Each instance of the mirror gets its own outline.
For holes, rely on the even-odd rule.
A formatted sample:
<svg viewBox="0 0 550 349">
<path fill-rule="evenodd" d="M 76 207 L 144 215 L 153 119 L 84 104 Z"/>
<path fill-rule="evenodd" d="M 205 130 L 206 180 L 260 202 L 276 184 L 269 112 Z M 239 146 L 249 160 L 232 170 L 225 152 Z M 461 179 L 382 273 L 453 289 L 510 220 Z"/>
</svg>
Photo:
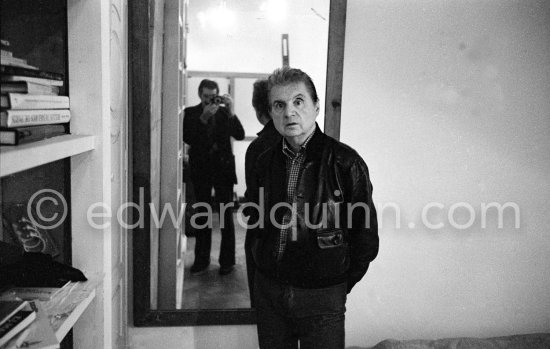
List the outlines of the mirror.
<svg viewBox="0 0 550 349">
<path fill-rule="evenodd" d="M 337 0 L 281 1 L 261 1 L 189 0 L 182 19 L 187 30 L 182 51 L 185 70 L 182 86 L 185 108 L 199 104 L 198 85 L 204 77 L 218 82 L 220 94 L 229 93 L 234 101 L 234 110 L 245 131 L 245 139 L 238 141 L 233 139 L 232 146 L 236 167 L 237 183 L 234 187 L 235 267 L 228 275 L 219 275 L 218 257 L 220 246 L 219 214 L 212 214 L 212 233 L 211 264 L 202 275 L 191 275 L 190 268 L 194 259 L 194 245 L 196 240 L 188 224 L 183 223 L 175 244 L 163 244 L 157 235 L 163 232 L 153 230 L 151 216 L 146 212 L 143 218 L 144 223 L 133 230 L 134 321 L 137 326 L 229 324 L 255 323 L 254 312 L 250 307 L 244 251 L 245 230 L 237 208 L 245 193 L 244 156 L 248 146 L 262 128 L 251 105 L 253 82 L 285 63 L 303 70 L 312 77 L 325 108 L 325 119 L 318 118 L 319 125 L 329 136 L 338 137 L 339 128 L 346 2 Z M 130 4 L 131 46 L 130 68 L 132 73 L 132 166 L 134 203 L 139 198 L 147 202 L 154 202 L 158 192 L 164 190 L 155 169 L 164 169 L 167 161 L 177 161 L 163 155 L 160 160 L 155 158 L 158 148 L 173 140 L 163 138 L 155 144 L 155 92 L 159 86 L 154 78 L 159 59 L 154 54 L 163 37 L 155 35 L 155 24 L 162 23 L 163 11 L 158 2 L 153 1 L 148 5 Z M 192 185 L 184 171 L 182 191 L 177 193 L 183 202 L 192 200 Z"/>
</svg>

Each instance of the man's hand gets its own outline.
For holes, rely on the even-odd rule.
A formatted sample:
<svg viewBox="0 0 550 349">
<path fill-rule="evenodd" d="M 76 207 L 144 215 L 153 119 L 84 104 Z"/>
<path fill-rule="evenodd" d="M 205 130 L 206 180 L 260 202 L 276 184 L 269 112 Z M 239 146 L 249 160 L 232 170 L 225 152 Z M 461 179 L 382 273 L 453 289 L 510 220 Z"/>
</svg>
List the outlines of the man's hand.
<svg viewBox="0 0 550 349">
<path fill-rule="evenodd" d="M 215 115 L 218 110 L 219 106 L 214 103 L 213 103 L 206 105 L 203 110 L 203 112 L 200 117 L 200 119 L 203 124 L 207 124 L 210 118 L 214 115 Z"/>
<path fill-rule="evenodd" d="M 233 101 L 230 95 L 229 94 L 225 94 L 221 97 L 223 97 L 224 103 L 226 107 L 229 111 L 230 117 L 233 117 L 234 115 L 233 105 Z"/>
</svg>

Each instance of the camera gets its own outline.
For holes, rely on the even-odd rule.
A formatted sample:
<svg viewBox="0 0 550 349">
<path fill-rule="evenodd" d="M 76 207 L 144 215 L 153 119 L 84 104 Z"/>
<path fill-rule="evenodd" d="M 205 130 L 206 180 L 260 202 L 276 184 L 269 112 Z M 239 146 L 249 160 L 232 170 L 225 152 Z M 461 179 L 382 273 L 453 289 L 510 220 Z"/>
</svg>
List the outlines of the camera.
<svg viewBox="0 0 550 349">
<path fill-rule="evenodd" d="M 214 96 L 209 100 L 208 104 L 212 104 L 212 103 L 217 105 L 224 104 L 224 98 L 221 96 Z"/>
</svg>

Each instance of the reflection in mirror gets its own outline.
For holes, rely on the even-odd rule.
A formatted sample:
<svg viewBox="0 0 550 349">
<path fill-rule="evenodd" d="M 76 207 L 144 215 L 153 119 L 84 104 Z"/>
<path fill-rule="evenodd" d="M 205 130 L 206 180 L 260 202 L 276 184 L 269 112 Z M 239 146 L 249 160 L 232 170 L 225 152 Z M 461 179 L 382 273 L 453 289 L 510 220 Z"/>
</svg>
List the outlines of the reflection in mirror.
<svg viewBox="0 0 550 349">
<path fill-rule="evenodd" d="M 218 212 L 213 204 L 210 263 L 202 273 L 191 273 L 191 268 L 195 260 L 195 244 L 197 239 L 189 221 L 180 240 L 183 259 L 172 278 L 177 280 L 174 309 L 192 310 L 203 309 L 235 309 L 250 308 L 244 249 L 245 229 L 238 216 L 238 204 L 243 200 L 245 189 L 244 158 L 247 147 L 262 128 L 251 105 L 253 83 L 257 78 L 264 77 L 283 64 L 283 55 L 290 65 L 304 70 L 313 78 L 320 96 L 324 96 L 327 64 L 328 26 L 330 0 L 293 1 L 271 0 L 262 1 L 250 0 L 229 1 L 221 0 L 190 0 L 188 5 L 186 55 L 187 78 L 185 82 L 185 108 L 200 104 L 198 85 L 202 79 L 207 78 L 218 82 L 220 95 L 230 94 L 234 102 L 234 111 L 244 129 L 245 138 L 239 141 L 232 139 L 231 145 L 235 159 L 237 182 L 233 187 L 233 199 L 236 205 L 233 216 L 235 228 L 235 268 L 225 275 L 220 275 L 219 255 L 221 235 Z M 158 296 L 158 308 L 165 309 L 170 302 L 163 301 L 165 285 L 156 273 L 151 272 L 151 284 L 159 288 L 151 293 Z M 193 185 L 187 172 L 191 169 L 184 156 L 184 197 L 188 204 L 193 202 Z M 168 254 L 163 252 L 163 245 L 151 247 L 158 252 L 158 261 L 151 261 L 153 272 Z M 288 39 L 288 47 L 283 44 L 283 33 Z M 323 129 L 323 118 L 319 117 L 318 122 Z"/>
</svg>

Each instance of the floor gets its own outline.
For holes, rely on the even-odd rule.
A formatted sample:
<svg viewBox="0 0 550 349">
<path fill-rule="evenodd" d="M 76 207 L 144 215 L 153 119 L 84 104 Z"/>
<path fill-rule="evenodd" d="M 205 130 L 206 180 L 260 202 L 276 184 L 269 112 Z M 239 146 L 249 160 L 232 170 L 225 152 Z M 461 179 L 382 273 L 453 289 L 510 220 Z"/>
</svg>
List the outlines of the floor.
<svg viewBox="0 0 550 349">
<path fill-rule="evenodd" d="M 227 275 L 222 276 L 218 274 L 219 267 L 218 260 L 220 241 L 219 217 L 216 212 L 213 218 L 211 262 L 207 272 L 198 276 L 190 274 L 190 268 L 194 260 L 194 253 L 195 237 L 188 237 L 186 251 L 184 259 L 182 298 L 182 309 L 197 309 L 201 308 L 216 309 L 243 308 L 250 308 L 250 303 L 246 272 L 246 268 L 244 248 L 245 232 L 245 228 L 239 224 L 236 216 L 234 216 L 236 240 L 236 265 L 234 271 Z"/>
</svg>

